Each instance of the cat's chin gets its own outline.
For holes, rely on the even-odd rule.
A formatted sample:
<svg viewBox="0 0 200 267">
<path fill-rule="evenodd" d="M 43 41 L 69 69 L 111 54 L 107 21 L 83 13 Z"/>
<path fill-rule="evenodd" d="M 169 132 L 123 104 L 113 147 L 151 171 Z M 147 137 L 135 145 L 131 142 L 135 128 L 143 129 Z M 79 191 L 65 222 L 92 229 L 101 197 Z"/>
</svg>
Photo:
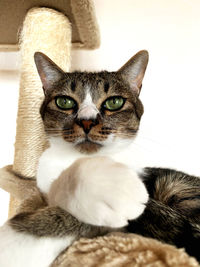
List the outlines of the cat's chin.
<svg viewBox="0 0 200 267">
<path fill-rule="evenodd" d="M 83 142 L 76 144 L 76 146 L 75 146 L 78 151 L 82 153 L 89 154 L 95 153 L 99 151 L 102 147 L 102 145 L 88 140 L 84 140 Z"/>
</svg>

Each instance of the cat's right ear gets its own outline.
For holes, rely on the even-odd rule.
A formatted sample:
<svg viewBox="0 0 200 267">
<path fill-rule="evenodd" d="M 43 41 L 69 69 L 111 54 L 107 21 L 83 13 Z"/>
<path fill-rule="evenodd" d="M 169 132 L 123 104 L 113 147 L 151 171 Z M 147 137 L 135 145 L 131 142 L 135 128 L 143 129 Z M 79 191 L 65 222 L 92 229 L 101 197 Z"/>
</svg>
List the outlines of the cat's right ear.
<svg viewBox="0 0 200 267">
<path fill-rule="evenodd" d="M 38 73 L 39 73 L 40 78 L 43 85 L 44 92 L 45 94 L 47 90 L 53 88 L 53 87 L 57 81 L 58 82 L 61 79 L 64 73 L 53 61 L 44 54 L 40 52 L 37 52 L 34 54 L 34 58 Z"/>
</svg>

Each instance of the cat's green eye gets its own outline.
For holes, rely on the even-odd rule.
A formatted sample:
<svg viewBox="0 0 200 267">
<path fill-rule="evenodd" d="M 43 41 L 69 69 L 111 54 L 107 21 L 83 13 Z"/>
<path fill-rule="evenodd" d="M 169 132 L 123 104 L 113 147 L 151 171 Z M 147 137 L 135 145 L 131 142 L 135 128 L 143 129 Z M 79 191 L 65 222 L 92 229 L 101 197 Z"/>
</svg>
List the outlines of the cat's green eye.
<svg viewBox="0 0 200 267">
<path fill-rule="evenodd" d="M 76 102 L 71 98 L 66 96 L 58 96 L 60 97 L 56 97 L 55 101 L 57 106 L 58 106 L 58 108 L 66 110 L 68 109 L 72 109 L 76 106 Z"/>
<path fill-rule="evenodd" d="M 104 105 L 104 108 L 110 111 L 113 111 L 118 110 L 122 108 L 125 102 L 125 99 L 123 97 L 117 96 L 115 97 L 111 97 L 109 98 L 105 101 L 103 107 Z"/>
</svg>

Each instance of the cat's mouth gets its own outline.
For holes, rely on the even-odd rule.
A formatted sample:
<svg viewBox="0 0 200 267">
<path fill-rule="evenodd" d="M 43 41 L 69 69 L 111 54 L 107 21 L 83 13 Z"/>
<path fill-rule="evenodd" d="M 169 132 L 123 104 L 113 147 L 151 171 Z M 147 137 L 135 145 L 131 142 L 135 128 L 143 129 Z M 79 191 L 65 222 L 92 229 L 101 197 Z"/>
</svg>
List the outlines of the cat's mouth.
<svg viewBox="0 0 200 267">
<path fill-rule="evenodd" d="M 87 137 L 86 136 L 85 140 L 84 140 L 80 142 L 75 145 L 78 150 L 82 153 L 90 154 L 92 153 L 96 153 L 102 146 L 102 144 L 92 141 Z"/>
</svg>

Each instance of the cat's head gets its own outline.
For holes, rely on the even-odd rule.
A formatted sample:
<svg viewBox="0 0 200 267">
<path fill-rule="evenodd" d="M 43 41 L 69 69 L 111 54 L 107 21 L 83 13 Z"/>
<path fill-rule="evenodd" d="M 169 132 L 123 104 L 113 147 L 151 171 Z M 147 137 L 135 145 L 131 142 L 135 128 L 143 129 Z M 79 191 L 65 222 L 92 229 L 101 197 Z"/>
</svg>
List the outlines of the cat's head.
<svg viewBox="0 0 200 267">
<path fill-rule="evenodd" d="M 89 72 L 78 72 L 66 73 L 63 71 L 45 55 L 39 52 L 35 52 L 35 61 L 43 86 L 45 98 L 40 110 L 47 135 L 63 139 L 75 148 L 83 153 L 94 153 L 107 146 L 113 146 L 121 140 L 132 140 L 136 136 L 143 111 L 142 103 L 139 99 L 139 95 L 148 60 L 148 51 L 140 51 L 116 72 L 109 72 L 105 71 L 93 73 Z"/>
</svg>

